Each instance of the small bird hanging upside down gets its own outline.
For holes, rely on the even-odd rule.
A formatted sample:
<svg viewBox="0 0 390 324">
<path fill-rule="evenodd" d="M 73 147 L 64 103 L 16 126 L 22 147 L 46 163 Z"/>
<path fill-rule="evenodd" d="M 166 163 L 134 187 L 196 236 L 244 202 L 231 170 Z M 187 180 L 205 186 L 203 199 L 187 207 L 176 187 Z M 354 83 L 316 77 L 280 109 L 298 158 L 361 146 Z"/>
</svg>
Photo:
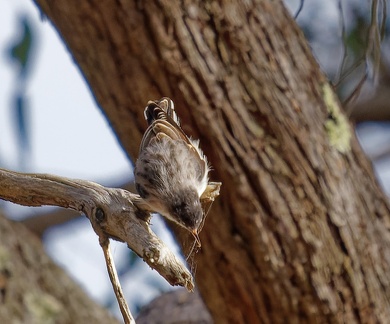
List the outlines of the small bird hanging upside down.
<svg viewBox="0 0 390 324">
<path fill-rule="evenodd" d="M 173 101 L 168 98 L 163 98 L 157 101 L 149 101 L 144 113 L 149 127 L 147 129 L 143 137 L 140 148 L 139 156 L 134 169 L 136 189 L 145 202 L 149 206 L 151 211 L 156 212 L 190 231 L 194 236 L 199 247 L 200 247 L 199 233 L 204 221 L 204 212 L 201 204 L 205 202 L 212 202 L 219 193 L 221 183 L 209 183 L 208 174 L 210 170 L 206 157 L 199 147 L 199 141 L 188 138 L 181 128 L 179 120 L 174 110 Z"/>
</svg>

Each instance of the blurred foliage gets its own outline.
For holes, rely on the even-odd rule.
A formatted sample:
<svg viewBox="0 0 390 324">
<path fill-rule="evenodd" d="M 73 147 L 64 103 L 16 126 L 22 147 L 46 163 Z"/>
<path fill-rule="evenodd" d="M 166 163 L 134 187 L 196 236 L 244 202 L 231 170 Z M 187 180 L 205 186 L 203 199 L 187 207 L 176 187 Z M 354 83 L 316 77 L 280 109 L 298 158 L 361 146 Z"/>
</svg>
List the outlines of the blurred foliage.
<svg viewBox="0 0 390 324">
<path fill-rule="evenodd" d="M 30 67 L 31 61 L 31 55 L 33 42 L 35 41 L 35 37 L 33 33 L 31 24 L 26 16 L 19 16 L 17 23 L 19 25 L 19 29 L 23 29 L 22 33 L 16 36 L 9 46 L 7 50 L 9 58 L 19 66 L 20 72 L 20 79 L 25 80 Z"/>
<path fill-rule="evenodd" d="M 26 169 L 25 163 L 27 162 L 28 155 L 30 151 L 30 144 L 29 133 L 30 135 L 29 126 L 30 117 L 29 110 L 28 99 L 26 95 L 21 92 L 15 93 L 13 106 L 14 114 L 14 122 L 16 133 L 18 139 L 19 157 L 19 163 L 21 168 Z"/>
<path fill-rule="evenodd" d="M 11 104 L 10 108 L 12 111 L 13 120 L 12 120 L 18 145 L 19 169 L 26 170 L 30 164 L 28 160 L 29 159 L 31 146 L 30 139 L 30 123 L 28 99 L 26 94 L 27 82 L 28 82 L 33 59 L 33 49 L 36 43 L 37 38 L 30 21 L 25 15 L 19 16 L 16 22 L 17 24 L 16 34 L 10 42 L 5 51 L 8 58 L 15 65 L 17 70 L 16 75 L 16 81 L 11 96 Z"/>
<path fill-rule="evenodd" d="M 340 89 L 345 88 L 345 84 L 353 84 L 352 88 L 343 100 L 344 106 L 347 107 L 358 98 L 364 85 L 367 81 L 374 84 L 378 80 L 382 63 L 382 54 L 383 56 L 382 46 L 385 41 L 386 32 L 387 0 L 372 0 L 370 3 L 370 12 L 364 13 L 355 5 L 350 11 L 354 18 L 352 21 L 352 27 L 347 35 L 344 31 L 345 29 L 343 26 L 343 41 L 344 55 L 339 68 L 339 78 L 335 80 L 335 85 Z M 350 63 L 345 65 L 349 55 Z M 345 22 L 343 18 L 342 23 L 344 27 Z"/>
<path fill-rule="evenodd" d="M 364 53 L 367 43 L 368 24 L 369 22 L 359 11 L 355 10 L 352 11 L 354 18 L 352 22 L 353 26 L 346 36 L 344 46 L 348 49 L 347 52 L 352 54 L 355 58 L 361 57 Z"/>
<path fill-rule="evenodd" d="M 364 83 L 374 83 L 380 71 L 381 61 L 381 56 L 386 56 L 383 45 L 389 42 L 389 25 L 386 18 L 389 11 L 386 0 L 373 0 L 369 1 L 363 0 L 334 0 L 326 3 L 318 0 L 300 1 L 297 6 L 298 11 L 297 22 L 303 31 L 305 36 L 312 47 L 324 71 L 329 77 L 345 106 L 359 96 Z M 288 4 L 291 0 L 285 0 Z"/>
</svg>

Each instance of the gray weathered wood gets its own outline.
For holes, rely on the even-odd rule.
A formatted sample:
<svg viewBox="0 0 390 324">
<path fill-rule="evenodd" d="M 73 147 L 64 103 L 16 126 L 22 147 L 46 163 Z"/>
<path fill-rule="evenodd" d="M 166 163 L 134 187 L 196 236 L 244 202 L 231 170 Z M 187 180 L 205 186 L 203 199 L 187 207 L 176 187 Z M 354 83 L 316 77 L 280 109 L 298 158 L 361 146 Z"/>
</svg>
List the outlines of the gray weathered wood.
<svg viewBox="0 0 390 324">
<path fill-rule="evenodd" d="M 99 231 L 103 231 L 107 236 L 124 242 L 152 268 L 154 269 L 172 285 L 184 286 L 190 291 L 194 287 L 192 275 L 173 253 L 167 247 L 151 230 L 148 223 L 149 213 L 145 211 L 139 196 L 122 189 L 104 187 L 98 184 L 88 181 L 72 179 L 46 174 L 31 174 L 21 173 L 0 169 L 0 199 L 27 206 L 38 206 L 49 205 L 69 208 L 85 214 L 89 219 L 95 231 L 99 236 Z"/>
</svg>

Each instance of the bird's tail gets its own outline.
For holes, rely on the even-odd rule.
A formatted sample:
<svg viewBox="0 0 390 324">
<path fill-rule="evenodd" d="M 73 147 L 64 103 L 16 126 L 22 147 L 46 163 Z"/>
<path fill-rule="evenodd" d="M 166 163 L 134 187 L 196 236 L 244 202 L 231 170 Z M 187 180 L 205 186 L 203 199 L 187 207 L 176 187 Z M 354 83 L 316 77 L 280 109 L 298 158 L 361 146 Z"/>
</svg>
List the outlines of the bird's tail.
<svg viewBox="0 0 390 324">
<path fill-rule="evenodd" d="M 155 121 L 160 120 L 165 120 L 171 123 L 173 121 L 176 125 L 180 127 L 180 122 L 178 117 L 174 109 L 174 103 L 169 97 L 164 97 L 159 100 L 153 101 L 149 101 L 147 106 L 144 112 L 145 118 L 149 126 Z"/>
</svg>

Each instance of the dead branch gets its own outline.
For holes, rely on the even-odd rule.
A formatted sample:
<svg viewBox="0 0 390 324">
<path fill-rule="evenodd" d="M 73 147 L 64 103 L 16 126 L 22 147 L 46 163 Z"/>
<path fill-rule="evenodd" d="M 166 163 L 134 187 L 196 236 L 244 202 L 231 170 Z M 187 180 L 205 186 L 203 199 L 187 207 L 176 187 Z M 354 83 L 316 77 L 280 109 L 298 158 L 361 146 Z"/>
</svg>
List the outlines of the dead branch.
<svg viewBox="0 0 390 324">
<path fill-rule="evenodd" d="M 130 311 L 125 298 L 120 284 L 115 265 L 110 249 L 110 245 L 109 238 L 103 232 L 99 233 L 99 242 L 102 248 L 104 255 L 106 263 L 107 269 L 114 292 L 117 299 L 122 316 L 126 324 L 135 324 L 135 321 Z"/>
<path fill-rule="evenodd" d="M 46 231 L 54 226 L 58 226 L 80 217 L 80 213 L 70 209 L 59 208 L 51 211 L 31 215 L 20 221 L 23 225 L 25 225 L 31 232 L 35 233 L 41 240 Z M 113 186 L 115 187 L 124 189 L 131 192 L 135 192 L 135 186 L 133 181 L 118 185 Z"/>
<path fill-rule="evenodd" d="M 194 288 L 193 279 L 189 271 L 155 234 L 151 230 L 148 224 L 150 214 L 143 207 L 139 196 L 122 189 L 107 188 L 93 182 L 66 178 L 45 174 L 26 174 L 0 169 L 0 199 L 27 206 L 40 206 L 45 205 L 58 206 L 75 210 L 86 215 L 90 221 L 96 233 L 101 229 L 107 236 L 124 242 L 152 268 L 154 269 L 172 285 L 185 286 L 189 291 Z"/>
</svg>

